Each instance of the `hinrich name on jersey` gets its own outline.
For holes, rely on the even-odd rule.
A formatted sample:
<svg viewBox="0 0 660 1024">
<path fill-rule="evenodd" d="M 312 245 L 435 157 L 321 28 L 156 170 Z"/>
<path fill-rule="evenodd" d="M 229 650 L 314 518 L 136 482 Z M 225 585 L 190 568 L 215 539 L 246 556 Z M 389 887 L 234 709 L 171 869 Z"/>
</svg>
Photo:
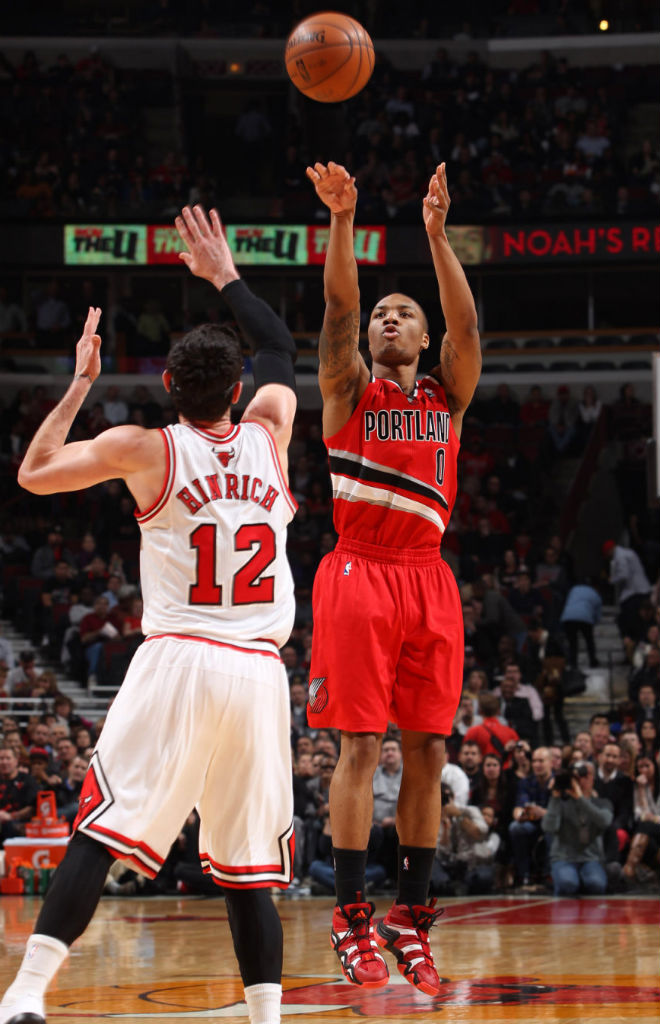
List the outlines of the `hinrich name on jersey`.
<svg viewBox="0 0 660 1024">
<path fill-rule="evenodd" d="M 447 411 L 410 409 L 402 410 L 388 409 L 379 411 L 367 410 L 364 414 L 364 440 L 369 441 L 374 433 L 378 441 L 432 441 L 447 444 L 449 439 L 450 416 Z"/>
<path fill-rule="evenodd" d="M 246 474 L 239 476 L 228 472 L 220 479 L 217 474 L 205 475 L 203 484 L 198 478 L 193 479 L 190 485 L 181 488 L 176 496 L 194 514 L 211 501 L 222 500 L 250 501 L 271 512 L 276 499 L 279 495 L 279 491 L 270 485 L 266 486 L 260 478 Z"/>
</svg>

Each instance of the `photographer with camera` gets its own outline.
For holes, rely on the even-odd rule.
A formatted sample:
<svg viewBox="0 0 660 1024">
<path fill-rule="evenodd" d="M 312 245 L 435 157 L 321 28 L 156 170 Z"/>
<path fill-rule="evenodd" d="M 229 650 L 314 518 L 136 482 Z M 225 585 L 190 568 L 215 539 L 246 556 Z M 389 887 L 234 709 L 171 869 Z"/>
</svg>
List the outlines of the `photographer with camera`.
<svg viewBox="0 0 660 1024">
<path fill-rule="evenodd" d="M 541 824 L 543 831 L 551 838 L 550 859 L 555 895 L 572 896 L 582 892 L 595 895 L 604 893 L 607 887 L 603 835 L 613 819 L 611 801 L 594 796 L 595 767 L 591 762 L 579 761 L 570 770 L 558 772 L 554 779 L 551 798 Z"/>
</svg>

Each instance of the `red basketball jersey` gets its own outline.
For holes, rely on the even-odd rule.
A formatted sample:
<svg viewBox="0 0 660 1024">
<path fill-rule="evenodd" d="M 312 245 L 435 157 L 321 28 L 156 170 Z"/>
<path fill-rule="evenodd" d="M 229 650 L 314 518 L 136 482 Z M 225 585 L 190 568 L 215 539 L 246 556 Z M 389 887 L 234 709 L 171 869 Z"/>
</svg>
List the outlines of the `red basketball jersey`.
<svg viewBox="0 0 660 1024">
<path fill-rule="evenodd" d="M 372 379 L 348 422 L 340 431 L 324 440 L 328 449 L 334 500 L 334 522 L 337 532 L 344 538 L 392 548 L 438 547 L 450 518 L 457 490 L 457 463 L 459 441 L 452 425 L 444 389 L 434 377 L 426 376 L 417 381 L 412 395 L 407 395 L 399 385 L 387 379 Z"/>
</svg>

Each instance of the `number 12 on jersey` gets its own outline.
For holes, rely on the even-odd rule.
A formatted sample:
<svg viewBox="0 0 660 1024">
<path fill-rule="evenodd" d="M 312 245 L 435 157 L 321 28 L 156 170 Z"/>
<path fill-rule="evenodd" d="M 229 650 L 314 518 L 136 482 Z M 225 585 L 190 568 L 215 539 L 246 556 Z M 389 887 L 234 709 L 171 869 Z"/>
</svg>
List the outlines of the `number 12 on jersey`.
<svg viewBox="0 0 660 1024">
<path fill-rule="evenodd" d="M 231 583 L 231 606 L 259 603 L 272 603 L 274 599 L 274 577 L 262 575 L 276 558 L 275 533 L 268 523 L 255 524 L 243 524 L 234 535 L 234 551 L 238 552 L 256 549 L 249 559 L 234 573 Z M 190 535 L 190 547 L 196 551 L 196 580 L 189 588 L 189 605 L 221 605 L 223 601 L 223 586 L 216 582 L 217 528 L 214 523 L 200 524 Z"/>
</svg>

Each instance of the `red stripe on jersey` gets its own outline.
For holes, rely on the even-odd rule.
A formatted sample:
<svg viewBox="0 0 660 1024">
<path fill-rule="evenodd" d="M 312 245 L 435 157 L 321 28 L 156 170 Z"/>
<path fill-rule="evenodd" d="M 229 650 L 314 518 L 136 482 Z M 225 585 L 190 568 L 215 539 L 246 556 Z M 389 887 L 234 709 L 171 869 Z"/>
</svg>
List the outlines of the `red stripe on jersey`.
<svg viewBox="0 0 660 1024">
<path fill-rule="evenodd" d="M 226 443 L 234 439 L 238 434 L 240 430 L 240 425 L 233 425 L 227 433 L 223 435 L 209 430 L 197 427 L 189 423 L 184 424 L 191 429 L 197 434 L 207 440 L 215 442 L 219 441 Z"/>
<path fill-rule="evenodd" d="M 223 879 L 216 878 L 208 868 L 203 868 L 204 873 L 209 874 L 214 882 L 216 884 L 223 888 L 238 889 L 250 889 L 279 888 L 284 889 L 288 888 L 290 884 L 290 880 L 282 881 L 275 879 L 266 880 L 262 882 L 230 882 Z"/>
<path fill-rule="evenodd" d="M 112 839 L 122 843 L 130 848 L 135 853 L 141 851 L 161 866 L 164 862 L 164 858 L 161 857 L 146 844 L 140 841 L 136 841 L 110 829 L 94 823 L 89 826 L 84 827 L 100 832 L 109 839 Z"/>
<path fill-rule="evenodd" d="M 161 491 L 157 499 L 144 512 L 136 508 L 134 512 L 135 517 L 139 523 L 146 522 L 157 514 L 167 501 L 171 492 L 175 476 L 176 462 L 176 456 L 174 444 L 167 428 L 159 430 L 165 447 L 166 463 L 165 477 Z"/>
<path fill-rule="evenodd" d="M 259 428 L 264 432 L 267 438 L 275 466 L 276 471 L 283 489 L 284 496 L 294 515 L 298 508 L 298 505 L 289 488 L 281 463 L 275 440 L 269 429 L 262 423 L 252 420 L 246 420 L 245 423 L 250 423 Z"/>
<path fill-rule="evenodd" d="M 145 642 L 152 640 L 164 638 L 170 638 L 193 641 L 235 650 L 242 652 L 258 654 L 268 657 L 275 658 L 281 662 L 278 646 L 272 640 L 258 638 L 255 642 L 272 644 L 273 651 L 265 651 L 260 649 L 212 639 L 189 634 L 185 634 L 163 633 L 164 634 L 154 634 L 145 638 Z"/>
<path fill-rule="evenodd" d="M 206 853 L 199 853 L 200 860 L 206 861 L 217 870 L 223 873 L 240 875 L 243 874 L 259 874 L 274 873 L 281 874 L 283 869 L 283 864 L 273 864 L 261 866 L 229 866 L 223 865 L 215 861 Z"/>
</svg>

